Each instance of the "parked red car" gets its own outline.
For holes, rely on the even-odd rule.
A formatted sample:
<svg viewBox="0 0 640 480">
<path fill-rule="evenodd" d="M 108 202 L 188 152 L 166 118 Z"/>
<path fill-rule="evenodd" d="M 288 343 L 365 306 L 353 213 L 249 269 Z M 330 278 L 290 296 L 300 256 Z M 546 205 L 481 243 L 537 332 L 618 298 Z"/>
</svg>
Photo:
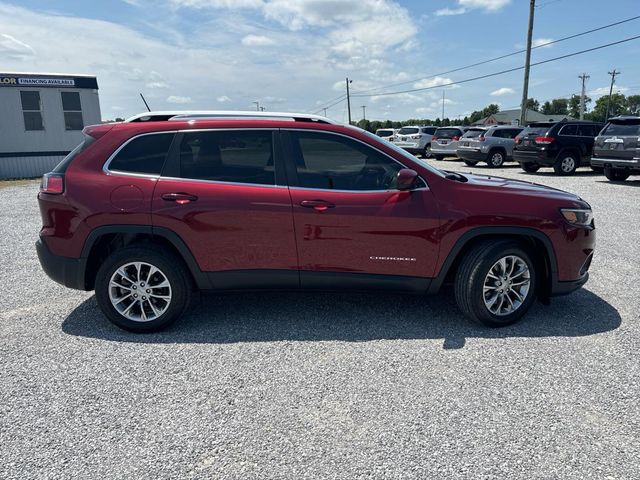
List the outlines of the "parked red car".
<svg viewBox="0 0 640 480">
<path fill-rule="evenodd" d="M 208 113 L 148 113 L 120 123 L 86 127 L 84 142 L 44 178 L 38 195 L 43 224 L 36 247 L 43 269 L 54 280 L 73 289 L 94 290 L 102 312 L 119 327 L 138 332 L 159 330 L 178 318 L 185 310 L 195 289 L 223 291 L 258 289 L 386 290 L 435 294 L 445 282 L 454 284 L 457 303 L 466 316 L 488 326 L 507 326 L 522 317 L 537 297 L 544 299 L 575 290 L 586 282 L 596 240 L 590 205 L 573 194 L 526 182 L 438 170 L 401 149 L 362 130 L 308 114 Z"/>
</svg>

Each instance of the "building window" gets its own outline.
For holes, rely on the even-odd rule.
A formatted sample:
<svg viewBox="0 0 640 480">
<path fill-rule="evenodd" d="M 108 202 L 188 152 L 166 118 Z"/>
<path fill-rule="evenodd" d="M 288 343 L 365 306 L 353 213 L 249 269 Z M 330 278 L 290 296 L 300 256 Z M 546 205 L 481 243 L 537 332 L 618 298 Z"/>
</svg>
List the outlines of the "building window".
<svg viewBox="0 0 640 480">
<path fill-rule="evenodd" d="M 25 130 L 30 131 L 39 131 L 44 130 L 41 108 L 40 93 L 37 91 L 20 91 Z"/>
<path fill-rule="evenodd" d="M 65 124 L 65 130 L 82 130 L 84 126 L 83 122 L 81 105 L 79 92 L 61 92 Z"/>
</svg>

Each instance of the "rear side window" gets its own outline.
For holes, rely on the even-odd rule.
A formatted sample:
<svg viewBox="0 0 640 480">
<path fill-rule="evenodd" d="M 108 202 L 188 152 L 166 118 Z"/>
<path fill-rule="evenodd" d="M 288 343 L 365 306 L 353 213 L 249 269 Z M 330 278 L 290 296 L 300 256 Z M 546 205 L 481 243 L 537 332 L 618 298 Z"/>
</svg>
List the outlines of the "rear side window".
<svg viewBox="0 0 640 480">
<path fill-rule="evenodd" d="M 622 123 L 614 122 L 609 123 L 603 131 L 601 135 L 622 136 L 640 136 L 640 119 Z"/>
<path fill-rule="evenodd" d="M 428 127 L 422 129 L 422 132 L 426 134 L 432 135 L 435 133 L 436 129 L 435 127 Z"/>
<path fill-rule="evenodd" d="M 205 132 L 185 132 L 180 145 L 180 177 L 200 180 L 254 184 L 275 185 L 275 176 L 272 135 L 271 131 L 207 131 Z"/>
<path fill-rule="evenodd" d="M 161 171 L 174 136 L 174 133 L 164 133 L 160 134 L 150 134 L 137 137 L 132 140 L 123 147 L 115 156 L 108 166 L 108 170 L 134 173 L 151 174 L 159 175 Z"/>
<path fill-rule="evenodd" d="M 566 125 L 564 126 L 560 129 L 558 134 L 564 136 L 574 136 L 578 135 L 578 126 L 574 124 L 569 124 L 571 125 Z"/>
</svg>

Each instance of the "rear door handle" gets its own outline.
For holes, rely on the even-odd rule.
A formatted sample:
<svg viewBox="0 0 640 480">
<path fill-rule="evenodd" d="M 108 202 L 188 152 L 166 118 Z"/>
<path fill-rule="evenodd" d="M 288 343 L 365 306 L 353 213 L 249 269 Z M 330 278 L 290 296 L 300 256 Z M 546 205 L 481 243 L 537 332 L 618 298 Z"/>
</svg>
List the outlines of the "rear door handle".
<svg viewBox="0 0 640 480">
<path fill-rule="evenodd" d="M 197 196 L 186 193 L 166 193 L 161 196 L 161 198 L 166 201 L 173 201 L 181 205 L 196 201 L 198 198 Z"/>
<path fill-rule="evenodd" d="M 303 200 L 300 204 L 302 207 L 311 208 L 319 212 L 324 212 L 330 208 L 334 208 L 336 206 L 329 202 L 322 200 Z"/>
</svg>

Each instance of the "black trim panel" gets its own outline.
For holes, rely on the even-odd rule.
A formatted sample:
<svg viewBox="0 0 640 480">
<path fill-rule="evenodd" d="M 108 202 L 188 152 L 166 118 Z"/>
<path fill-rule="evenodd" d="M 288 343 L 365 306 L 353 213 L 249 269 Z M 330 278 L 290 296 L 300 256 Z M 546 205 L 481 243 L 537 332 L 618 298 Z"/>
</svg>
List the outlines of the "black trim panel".
<svg viewBox="0 0 640 480">
<path fill-rule="evenodd" d="M 300 288 L 300 283 L 299 272 L 296 270 L 262 269 L 253 269 L 249 270 L 235 270 L 215 272 L 205 272 L 214 290 L 261 290 L 296 289 Z"/>
<path fill-rule="evenodd" d="M 345 290 L 355 290 L 370 291 L 374 290 L 393 291 L 422 294 L 426 293 L 429 289 L 432 279 L 421 277 L 390 275 L 343 272 L 332 272 L 300 271 L 300 283 L 302 288 L 307 289 L 315 289 L 328 291 Z"/>
<path fill-rule="evenodd" d="M 26 152 L 0 152 L 0 158 L 23 157 L 32 157 L 55 156 L 67 156 L 71 151 L 28 151 Z"/>
</svg>

